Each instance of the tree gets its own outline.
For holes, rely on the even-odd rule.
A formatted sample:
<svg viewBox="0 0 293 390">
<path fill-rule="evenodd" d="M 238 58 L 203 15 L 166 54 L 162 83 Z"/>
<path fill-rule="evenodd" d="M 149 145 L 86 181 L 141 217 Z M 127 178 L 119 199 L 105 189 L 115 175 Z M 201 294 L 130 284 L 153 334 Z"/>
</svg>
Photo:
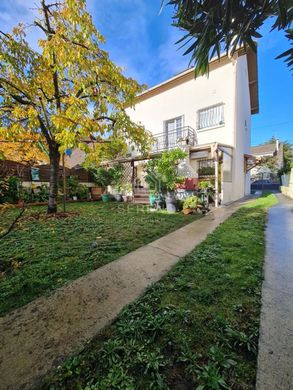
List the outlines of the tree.
<svg viewBox="0 0 293 390">
<path fill-rule="evenodd" d="M 150 137 L 143 127 L 132 123 L 124 108 L 132 104 L 137 93 L 141 92 L 143 87 L 133 80 L 124 76 L 121 69 L 110 60 L 107 52 L 101 49 L 104 39 L 94 26 L 91 17 L 87 12 L 85 0 L 66 0 L 48 4 L 44 0 L 40 0 L 40 18 L 35 20 L 34 27 L 42 31 L 43 37 L 39 42 L 39 51 L 32 50 L 26 40 L 25 28 L 21 24 L 14 28 L 10 35 L 0 30 L 0 135 L 4 138 L 15 140 L 23 133 L 29 139 L 37 134 L 44 138 L 49 154 L 51 168 L 48 213 L 57 212 L 58 173 L 61 154 L 68 148 L 79 147 L 86 150 L 86 146 L 82 141 L 93 134 L 98 143 L 110 151 L 113 144 L 116 149 L 118 144 L 122 150 L 128 142 L 133 143 L 142 153 L 148 148 Z M 96 152 L 99 156 L 99 146 Z"/>
<path fill-rule="evenodd" d="M 0 137 L 0 159 L 10 160 L 22 163 L 27 165 L 32 166 L 39 163 L 48 163 L 48 157 L 44 148 L 40 137 L 38 134 L 34 134 L 30 135 L 31 139 L 26 139 L 26 134 L 23 133 L 18 135 L 17 142 L 13 141 L 8 141 Z"/>
<path fill-rule="evenodd" d="M 260 28 L 267 19 L 272 19 L 272 30 L 284 30 L 291 47 L 293 44 L 293 30 L 291 27 L 293 16 L 293 7 L 292 0 L 260 0 L 256 1 L 246 0 L 237 1 L 231 0 L 163 0 L 162 5 L 167 4 L 173 6 L 175 11 L 174 16 L 174 25 L 188 32 L 179 42 L 183 43 L 183 46 L 190 44 L 184 55 L 191 54 L 191 58 L 190 63 L 195 63 L 195 74 L 208 73 L 209 60 L 216 55 L 220 58 L 220 54 L 222 50 L 233 55 L 239 46 L 249 47 L 256 51 L 255 38 L 261 38 L 262 36 L 259 31 Z M 284 58 L 289 68 L 293 68 L 293 47 L 287 50 L 276 58 Z"/>
</svg>

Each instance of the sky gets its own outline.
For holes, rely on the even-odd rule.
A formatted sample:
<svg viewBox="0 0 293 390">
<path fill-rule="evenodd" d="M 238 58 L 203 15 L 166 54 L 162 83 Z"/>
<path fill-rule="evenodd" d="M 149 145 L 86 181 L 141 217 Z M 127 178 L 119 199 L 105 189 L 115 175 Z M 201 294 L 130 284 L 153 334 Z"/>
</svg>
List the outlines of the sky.
<svg viewBox="0 0 293 390">
<path fill-rule="evenodd" d="M 87 0 L 87 6 L 96 26 L 106 39 L 105 49 L 109 51 L 111 59 L 124 68 L 127 75 L 150 87 L 167 79 L 187 68 L 189 60 L 175 43 L 182 36 L 182 32 L 172 26 L 172 7 L 165 7 L 160 14 L 161 0 Z M 292 74 L 282 60 L 274 60 L 276 56 L 289 48 L 288 42 L 283 33 L 278 31 L 270 32 L 270 23 L 266 23 L 261 30 L 263 37 L 258 42 L 258 64 L 260 113 L 252 116 L 252 145 L 259 144 L 274 136 L 282 140 L 287 140 L 293 143 L 293 89 Z M 20 22 L 31 23 L 36 13 L 38 0 L 0 0 L 0 29 L 8 33 L 13 26 Z M 31 28 L 27 38 L 33 48 L 37 48 L 37 43 L 40 33 Z"/>
</svg>

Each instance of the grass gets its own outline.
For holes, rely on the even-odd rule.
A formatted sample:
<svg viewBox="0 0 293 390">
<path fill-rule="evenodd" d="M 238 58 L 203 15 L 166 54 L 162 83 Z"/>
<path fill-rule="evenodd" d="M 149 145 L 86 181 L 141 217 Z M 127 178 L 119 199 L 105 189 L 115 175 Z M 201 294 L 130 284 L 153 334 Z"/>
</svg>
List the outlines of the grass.
<svg viewBox="0 0 293 390">
<path fill-rule="evenodd" d="M 97 389 L 101 390 L 112 389 L 179 389 L 183 390 L 194 389 L 202 390 L 207 389 L 255 389 L 258 334 L 260 311 L 262 274 L 265 246 L 266 209 L 276 203 L 275 195 L 270 195 L 252 202 L 239 210 L 218 228 L 200 245 L 181 261 L 159 282 L 154 285 L 138 300 L 124 309 L 112 325 L 107 327 L 79 354 L 67 360 L 48 381 L 45 389 Z"/>
<path fill-rule="evenodd" d="M 45 207 L 37 207 L 27 210 L 25 216 L 11 233 L 5 238 L 0 241 L 0 314 L 4 314 L 31 301 L 36 298 L 120 257 L 137 248 L 194 220 L 200 216 L 184 216 L 178 213 L 173 215 L 162 212 L 148 212 L 147 207 L 114 203 L 94 202 L 96 203 L 85 203 L 71 204 L 67 206 L 69 212 L 79 214 L 63 219 L 45 219 Z M 17 210 L 10 210 L 0 216 L 0 225 L 4 230 L 9 224 Z"/>
</svg>

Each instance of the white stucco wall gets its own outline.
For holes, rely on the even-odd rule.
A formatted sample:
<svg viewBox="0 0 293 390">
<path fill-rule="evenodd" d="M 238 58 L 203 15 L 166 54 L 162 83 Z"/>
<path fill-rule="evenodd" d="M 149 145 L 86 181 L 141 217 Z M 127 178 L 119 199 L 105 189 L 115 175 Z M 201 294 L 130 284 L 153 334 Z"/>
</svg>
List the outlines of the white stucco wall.
<svg viewBox="0 0 293 390">
<path fill-rule="evenodd" d="M 196 79 L 189 80 L 183 83 L 158 94 L 139 103 L 133 108 L 126 109 L 128 113 L 135 122 L 144 124 L 145 128 L 154 134 L 162 133 L 164 130 L 164 121 L 177 117 L 183 116 L 183 126 L 190 126 L 196 129 L 197 119 L 197 111 L 215 104 L 224 103 L 224 109 L 225 125 L 217 128 L 202 131 L 198 132 L 198 143 L 202 144 L 216 141 L 229 144 L 233 144 L 233 132 L 232 130 L 234 121 L 233 112 L 233 68 L 234 66 L 231 61 L 229 64 L 220 67 L 210 72 L 209 77 L 205 76 L 201 76 Z"/>
<path fill-rule="evenodd" d="M 233 181 L 235 184 L 233 187 L 233 200 L 241 197 L 250 194 L 250 174 L 245 172 L 244 165 L 244 154 L 251 154 L 251 116 L 250 99 L 249 84 L 247 62 L 246 56 L 240 56 L 237 60 L 236 85 L 236 99 L 235 128 L 235 152 L 234 163 L 235 168 L 233 174 Z"/>
</svg>

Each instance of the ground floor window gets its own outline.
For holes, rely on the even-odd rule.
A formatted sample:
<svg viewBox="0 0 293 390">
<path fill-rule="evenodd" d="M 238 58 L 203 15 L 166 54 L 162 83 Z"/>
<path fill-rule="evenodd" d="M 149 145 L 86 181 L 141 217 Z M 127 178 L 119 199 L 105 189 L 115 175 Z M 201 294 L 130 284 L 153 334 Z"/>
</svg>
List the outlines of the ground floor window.
<svg viewBox="0 0 293 390">
<path fill-rule="evenodd" d="M 211 176 L 215 174 L 215 164 L 213 159 L 203 159 L 198 161 L 198 175 L 201 176 Z"/>
</svg>

